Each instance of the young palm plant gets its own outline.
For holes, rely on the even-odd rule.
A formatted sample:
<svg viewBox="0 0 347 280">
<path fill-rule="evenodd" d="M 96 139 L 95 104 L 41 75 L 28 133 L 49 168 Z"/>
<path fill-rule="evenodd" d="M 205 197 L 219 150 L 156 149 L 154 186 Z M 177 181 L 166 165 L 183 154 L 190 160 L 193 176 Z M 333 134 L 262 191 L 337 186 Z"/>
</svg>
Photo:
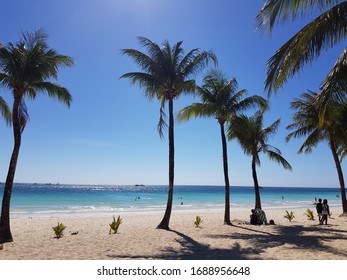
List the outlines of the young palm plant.
<svg viewBox="0 0 347 280">
<path fill-rule="evenodd" d="M 347 215 L 347 204 L 344 177 L 341 166 L 341 159 L 339 156 L 339 152 L 345 149 L 347 141 L 346 125 L 347 119 L 347 103 L 338 103 L 331 100 L 323 105 L 321 103 L 320 95 L 312 91 L 302 94 L 301 97 L 291 103 L 291 108 L 297 111 L 292 116 L 294 122 L 286 128 L 293 131 L 287 137 L 287 141 L 289 141 L 293 138 L 307 137 L 298 152 L 299 154 L 303 152 L 307 154 L 311 153 L 313 148 L 317 146 L 320 141 L 327 141 L 333 157 L 337 171 L 340 185 L 343 215 Z M 324 109 L 324 115 L 322 112 Z"/>
<path fill-rule="evenodd" d="M 185 54 L 182 46 L 182 42 L 178 42 L 172 47 L 167 40 L 161 46 L 144 37 L 138 37 L 140 44 L 147 50 L 147 54 L 134 49 L 121 49 L 122 54 L 129 56 L 141 68 L 143 72 L 132 72 L 122 75 L 121 78 L 128 78 L 134 83 L 145 89 L 146 97 L 152 100 L 157 98 L 161 104 L 158 128 L 160 136 L 163 137 L 163 130 L 166 126 L 165 118 L 165 104 L 168 103 L 169 115 L 168 135 L 169 145 L 169 175 L 168 196 L 167 205 L 164 216 L 157 228 L 162 229 L 169 229 L 169 223 L 171 215 L 174 186 L 174 118 L 173 109 L 174 99 L 177 99 L 183 93 L 193 92 L 195 88 L 195 82 L 192 78 L 195 74 L 202 70 L 211 61 L 218 62 L 212 51 L 201 51 L 195 48 Z"/>
<path fill-rule="evenodd" d="M 230 216 L 230 187 L 228 171 L 227 144 L 225 132 L 225 123 L 234 115 L 253 106 L 257 105 L 265 108 L 267 105 L 267 101 L 261 97 L 256 95 L 249 97 L 245 97 L 246 93 L 246 90 L 242 90 L 238 91 L 238 85 L 235 77 L 229 80 L 225 78 L 222 72 L 217 70 L 211 70 L 204 78 L 204 83 L 201 87 L 197 87 L 196 94 L 202 101 L 199 103 L 194 103 L 182 109 L 178 113 L 178 117 L 179 121 L 187 121 L 193 117 L 205 117 L 217 119 L 220 129 L 222 144 L 223 163 L 225 187 L 225 200 L 224 223 L 225 224 L 231 225 Z"/>
<path fill-rule="evenodd" d="M 57 78 L 58 70 L 61 66 L 72 66 L 73 62 L 70 57 L 58 54 L 54 49 L 49 48 L 46 41 L 47 35 L 40 30 L 33 33 L 23 33 L 19 42 L 9 44 L 0 48 L 0 85 L 6 89 L 10 90 L 14 99 L 12 113 L 12 121 L 14 136 L 14 145 L 4 189 L 2 204 L 0 223 L 0 243 L 8 242 L 12 242 L 13 240 L 10 228 L 10 203 L 17 162 L 21 144 L 21 136 L 28 119 L 28 114 L 25 102 L 26 98 L 34 99 L 41 93 L 47 93 L 49 97 L 54 98 L 69 106 L 72 99 L 69 91 L 65 88 L 49 80 Z"/>
<path fill-rule="evenodd" d="M 341 0 L 332 1 L 330 0 L 319 0 L 315 1 L 309 0 L 266 0 L 264 5 L 257 16 L 258 27 L 262 30 L 272 32 L 273 27 L 279 22 L 292 21 L 306 15 L 316 14 L 319 15 L 300 30 L 282 46 L 275 53 L 267 62 L 267 78 L 265 83 L 265 87 L 269 92 L 278 90 L 287 80 L 290 77 L 301 71 L 303 67 L 316 59 L 324 51 L 336 45 L 347 38 L 347 1 Z M 345 62 L 347 59 L 347 48 L 345 48 L 337 60 L 330 72 L 326 77 L 321 85 L 321 89 L 324 95 L 335 95 L 339 97 L 347 92 L 347 65 Z"/>
<path fill-rule="evenodd" d="M 243 149 L 244 153 L 252 157 L 252 161 L 251 163 L 255 194 L 255 208 L 261 208 L 260 189 L 257 176 L 256 166 L 261 164 L 259 154 L 263 153 L 268 156 L 269 159 L 275 161 L 281 165 L 286 169 L 291 170 L 292 168 L 290 164 L 283 157 L 280 150 L 268 144 L 269 138 L 273 136 L 276 132 L 280 123 L 280 119 L 277 120 L 269 126 L 264 128 L 263 125 L 263 111 L 258 111 L 254 116 L 250 117 L 243 115 L 237 115 L 232 118 L 228 130 L 228 136 L 230 140 L 237 139 Z"/>
</svg>

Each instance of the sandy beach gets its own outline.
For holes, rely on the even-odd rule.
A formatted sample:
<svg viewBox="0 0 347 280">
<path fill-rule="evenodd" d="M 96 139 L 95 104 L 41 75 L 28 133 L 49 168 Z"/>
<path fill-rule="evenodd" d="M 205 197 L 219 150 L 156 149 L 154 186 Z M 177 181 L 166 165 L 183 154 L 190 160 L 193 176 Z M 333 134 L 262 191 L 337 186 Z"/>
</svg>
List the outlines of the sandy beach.
<svg viewBox="0 0 347 280">
<path fill-rule="evenodd" d="M 123 221 L 117 234 L 109 234 L 109 224 L 112 220 L 112 216 L 88 216 L 18 217 L 12 218 L 12 232 L 14 239 L 14 243 L 6 243 L 0 251 L 0 259 L 21 260 L 43 260 L 52 259 L 79 260 L 86 259 L 90 260 L 113 259 L 168 259 L 172 260 L 189 259 L 197 260 L 202 259 L 273 260 L 317 260 L 347 259 L 347 218 L 338 216 L 342 209 L 332 209 L 333 219 L 329 219 L 328 225 L 318 225 L 317 219 L 310 222 L 304 214 L 305 209 L 291 209 L 295 214 L 295 219 L 291 222 L 283 218 L 286 210 L 266 210 L 267 218 L 275 221 L 276 225 L 256 226 L 242 223 L 248 219 L 249 215 L 247 210 L 232 210 L 231 216 L 234 221 L 234 226 L 223 225 L 223 211 L 219 210 L 191 211 L 173 211 L 169 231 L 155 229 L 164 214 L 160 212 L 142 213 L 121 213 Z M 54 238 L 54 233 L 52 229 L 59 221 L 67 226 L 64 236 L 59 239 Z M 196 215 L 202 216 L 203 222 L 200 229 L 193 226 Z M 75 231 L 79 234 L 72 235 Z"/>
</svg>

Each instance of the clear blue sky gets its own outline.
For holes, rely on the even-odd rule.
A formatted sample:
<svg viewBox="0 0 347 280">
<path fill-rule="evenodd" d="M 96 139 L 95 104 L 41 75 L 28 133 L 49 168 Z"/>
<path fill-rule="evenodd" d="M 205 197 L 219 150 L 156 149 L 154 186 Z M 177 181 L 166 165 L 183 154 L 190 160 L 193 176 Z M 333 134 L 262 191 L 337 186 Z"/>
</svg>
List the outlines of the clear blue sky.
<svg viewBox="0 0 347 280">
<path fill-rule="evenodd" d="M 220 69 L 228 76 L 237 78 L 240 89 L 246 88 L 250 94 L 266 95 L 263 89 L 266 70 L 266 60 L 309 19 L 277 26 L 272 36 L 263 35 L 256 31 L 255 18 L 264 1 L 245 0 L 241 1 L 217 0 L 73 0 L 48 1 L 42 0 L 15 0 L 2 2 L 0 20 L 0 42 L 6 44 L 11 41 L 16 42 L 21 31 L 32 31 L 42 28 L 49 34 L 48 44 L 60 53 L 74 57 L 75 67 L 60 70 L 58 82 L 68 88 L 73 96 L 73 102 L 70 109 L 42 95 L 34 101 L 27 101 L 30 118 L 24 133 L 15 182 L 41 182 L 86 184 L 168 184 L 168 139 L 161 140 L 156 130 L 159 113 L 159 102 L 146 100 L 142 89 L 118 78 L 126 72 L 138 70 L 137 66 L 128 58 L 119 54 L 122 48 L 140 48 L 135 36 L 144 36 L 158 43 L 168 40 L 172 44 L 182 40 L 185 51 L 196 47 L 206 50 L 212 49 L 218 57 Z M 271 96 L 271 110 L 265 118 L 265 126 L 281 117 L 280 130 L 271 143 L 282 150 L 284 156 L 293 166 L 293 172 L 286 171 L 276 164 L 261 156 L 262 166 L 258 170 L 260 184 L 264 186 L 338 186 L 338 180 L 332 157 L 325 142 L 318 146 L 310 156 L 296 154 L 301 141 L 285 143 L 286 127 L 291 121 L 289 103 L 307 89 L 316 90 L 344 47 L 338 46 L 323 55 L 309 67 L 286 84 L 277 96 Z M 181 124 L 175 123 L 175 184 L 223 185 L 221 141 L 217 122 L 213 119 L 199 119 Z M 252 185 L 250 157 L 245 156 L 236 142 L 228 142 L 228 150 L 231 185 Z M 5 181 L 13 143 L 12 130 L 0 122 L 0 181 Z M 190 97 L 182 97 L 175 105 L 175 111 L 195 101 Z M 11 93 L 0 89 L 0 94 L 12 105 Z M 199 84 L 204 73 L 196 77 Z"/>
</svg>

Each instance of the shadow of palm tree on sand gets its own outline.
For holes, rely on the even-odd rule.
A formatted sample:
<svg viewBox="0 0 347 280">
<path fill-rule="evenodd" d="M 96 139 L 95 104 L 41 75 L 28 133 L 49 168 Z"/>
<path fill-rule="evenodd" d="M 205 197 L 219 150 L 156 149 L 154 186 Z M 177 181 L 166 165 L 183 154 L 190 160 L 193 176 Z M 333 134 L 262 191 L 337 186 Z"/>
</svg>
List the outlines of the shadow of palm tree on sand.
<svg viewBox="0 0 347 280">
<path fill-rule="evenodd" d="M 338 249 L 330 247 L 328 242 L 338 239 L 347 240 L 347 232 L 329 227 L 324 228 L 315 226 L 305 227 L 300 225 L 284 226 L 272 226 L 274 227 L 271 233 L 264 231 L 262 227 L 256 228 L 253 226 L 243 226 L 235 225 L 230 227 L 231 231 L 230 234 L 206 234 L 208 238 L 225 240 L 226 242 L 235 241 L 228 249 L 214 248 L 207 244 L 198 242 L 189 236 L 181 232 L 174 230 L 169 230 L 177 235 L 176 242 L 180 244 L 180 248 L 176 249 L 171 247 L 150 255 L 135 255 L 130 256 L 113 254 L 107 256 L 108 258 L 127 259 L 151 259 L 184 260 L 248 260 L 265 259 L 260 255 L 267 250 L 272 248 L 284 246 L 290 246 L 290 250 L 303 249 L 318 253 L 322 251 L 330 253 L 336 258 L 347 259 L 347 250 L 342 248 Z M 241 247 L 238 240 L 247 240 L 247 247 Z M 319 230 L 322 234 L 317 236 L 309 233 L 316 232 Z"/>
</svg>

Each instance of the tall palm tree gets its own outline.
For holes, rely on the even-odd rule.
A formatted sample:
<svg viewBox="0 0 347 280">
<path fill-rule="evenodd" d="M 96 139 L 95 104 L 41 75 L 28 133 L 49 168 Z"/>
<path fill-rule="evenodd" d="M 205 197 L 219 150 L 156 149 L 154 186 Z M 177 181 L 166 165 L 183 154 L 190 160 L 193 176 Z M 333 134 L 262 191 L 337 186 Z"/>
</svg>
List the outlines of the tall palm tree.
<svg viewBox="0 0 347 280">
<path fill-rule="evenodd" d="M 169 123 L 168 127 L 169 149 L 169 174 L 168 197 L 166 209 L 164 216 L 157 228 L 162 229 L 169 229 L 169 223 L 171 215 L 174 186 L 174 123 L 173 102 L 184 92 L 188 93 L 194 91 L 195 86 L 195 82 L 192 78 L 195 74 L 202 70 L 211 61 L 218 62 L 212 51 L 201 51 L 195 48 L 185 54 L 182 46 L 182 41 L 178 42 L 172 47 L 167 40 L 161 46 L 144 37 L 138 37 L 139 43 L 147 50 L 147 54 L 134 49 L 121 49 L 122 54 L 129 56 L 141 68 L 143 72 L 132 72 L 122 75 L 121 78 L 128 78 L 134 83 L 145 89 L 146 98 L 152 99 L 157 99 L 161 102 L 159 123 L 158 128 L 160 136 L 163 137 L 163 130 L 166 126 L 165 118 L 165 104 L 168 103 L 169 111 Z"/>
<path fill-rule="evenodd" d="M 254 183 L 255 197 L 255 208 L 261 208 L 260 189 L 257 176 L 256 167 L 261 165 L 259 153 L 263 153 L 268 156 L 270 160 L 273 160 L 282 165 L 286 169 L 291 170 L 292 168 L 290 164 L 283 157 L 279 149 L 268 144 L 268 139 L 273 136 L 276 132 L 280 123 L 280 119 L 277 120 L 269 126 L 264 128 L 263 125 L 263 111 L 258 111 L 254 116 L 250 117 L 243 115 L 237 115 L 232 118 L 230 126 L 228 130 L 228 139 L 237 139 L 241 146 L 245 154 L 252 157 L 252 175 Z"/>
<path fill-rule="evenodd" d="M 309 64 L 323 52 L 347 38 L 347 1 L 343 0 L 267 0 L 257 16 L 257 20 L 259 28 L 271 32 L 276 23 L 290 20 L 294 20 L 305 15 L 309 15 L 313 12 L 321 14 L 305 26 L 299 31 L 282 46 L 277 51 L 267 62 L 267 76 L 265 86 L 269 93 L 272 91 L 276 91 L 286 82 L 288 78 L 294 75 L 302 69 L 304 65 Z M 321 85 L 322 94 L 338 98 L 347 92 L 347 48 L 345 48 L 329 73 L 326 77 Z"/>
<path fill-rule="evenodd" d="M 211 117 L 216 118 L 219 124 L 222 142 L 223 164 L 225 187 L 225 202 L 224 223 L 230 225 L 232 224 L 230 220 L 230 187 L 228 171 L 227 144 L 225 133 L 225 123 L 234 115 L 239 112 L 247 109 L 255 105 L 259 105 L 263 107 L 267 107 L 267 101 L 261 97 L 256 95 L 245 98 L 246 90 L 242 90 L 238 91 L 237 79 L 233 78 L 229 80 L 225 78 L 222 72 L 217 70 L 211 70 L 205 77 L 203 81 L 204 83 L 201 87 L 197 87 L 196 94 L 201 100 L 201 103 L 194 103 L 182 109 L 178 113 L 178 119 L 181 121 L 187 121 L 193 117 Z"/>
<path fill-rule="evenodd" d="M 327 141 L 333 157 L 337 171 L 340 185 L 343 213 L 345 215 L 347 215 L 347 205 L 345 184 L 339 156 L 339 151 L 346 146 L 347 132 L 345 125 L 347 118 L 347 103 L 342 104 L 332 101 L 325 105 L 325 110 L 324 119 L 321 118 L 321 113 L 322 107 L 320 103 L 319 94 L 310 91 L 310 92 L 302 94 L 302 96 L 291 103 L 291 108 L 297 111 L 292 116 L 294 122 L 286 128 L 293 131 L 287 137 L 287 142 L 293 138 L 307 137 L 297 153 L 301 153 L 304 152 L 308 154 L 312 152 L 312 148 L 318 145 L 319 142 L 323 141 Z"/>
<path fill-rule="evenodd" d="M 49 97 L 55 98 L 69 106 L 72 99 L 69 91 L 65 88 L 49 80 L 52 78 L 57 78 L 58 68 L 62 66 L 72 66 L 73 62 L 70 57 L 58 54 L 54 49 L 49 48 L 46 41 L 47 36 L 42 30 L 32 33 L 22 33 L 21 39 L 16 43 L 11 43 L 0 49 L 0 85 L 5 88 L 11 91 L 14 100 L 12 110 L 12 121 L 14 137 L 14 146 L 10 162 L 3 195 L 0 225 L 0 243 L 9 242 L 13 241 L 12 235 L 10 229 L 10 203 L 17 162 L 21 144 L 21 135 L 26 125 L 28 119 L 28 115 L 25 98 L 35 99 L 41 93 L 47 93 Z"/>
</svg>

